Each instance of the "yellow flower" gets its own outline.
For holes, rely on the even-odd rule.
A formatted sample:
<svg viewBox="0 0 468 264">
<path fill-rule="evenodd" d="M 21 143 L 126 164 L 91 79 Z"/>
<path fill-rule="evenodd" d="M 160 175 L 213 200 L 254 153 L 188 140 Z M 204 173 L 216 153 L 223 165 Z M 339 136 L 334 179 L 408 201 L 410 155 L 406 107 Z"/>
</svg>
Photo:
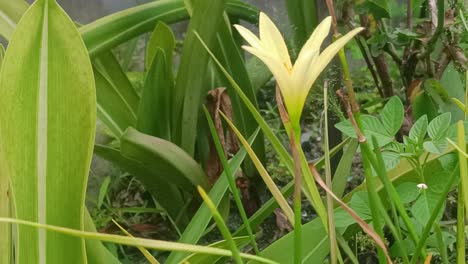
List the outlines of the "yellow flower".
<svg viewBox="0 0 468 264">
<path fill-rule="evenodd" d="M 278 29 L 267 15 L 260 13 L 259 26 L 259 38 L 254 34 L 243 26 L 235 25 L 237 30 L 250 46 L 243 46 L 243 48 L 263 61 L 270 70 L 274 76 L 282 93 L 283 99 L 293 127 L 298 126 L 300 118 L 305 102 L 307 96 L 313 84 L 319 75 L 344 45 L 364 28 L 357 28 L 353 30 L 337 40 L 320 52 L 320 48 L 324 39 L 328 36 L 331 25 L 331 17 L 325 18 L 316 28 L 301 50 L 294 65 L 292 65 L 286 44 L 281 34 Z"/>
</svg>

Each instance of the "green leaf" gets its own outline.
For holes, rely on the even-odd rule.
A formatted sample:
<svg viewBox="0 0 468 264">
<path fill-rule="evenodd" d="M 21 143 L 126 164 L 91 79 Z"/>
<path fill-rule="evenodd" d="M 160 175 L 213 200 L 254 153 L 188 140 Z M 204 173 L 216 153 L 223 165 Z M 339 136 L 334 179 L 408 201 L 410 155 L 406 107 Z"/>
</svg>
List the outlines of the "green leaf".
<svg viewBox="0 0 468 264">
<path fill-rule="evenodd" d="M 34 3 L 22 17 L 10 42 L 0 78 L 0 100 L 2 107 L 0 115 L 0 124 L 9 124 L 0 126 L 1 145 L 4 146 L 3 155 L 7 165 L 6 174 L 10 176 L 13 196 L 15 200 L 15 217 L 44 224 L 53 224 L 80 230 L 83 226 L 84 201 L 88 171 L 90 165 L 94 138 L 96 117 L 96 102 L 94 81 L 91 64 L 86 49 L 74 24 L 55 1 L 39 0 Z M 69 263 L 70 259 L 78 263 L 85 262 L 83 239 L 45 231 L 19 225 L 17 232 L 17 251 L 22 253 L 16 257 L 17 263 Z"/>
<path fill-rule="evenodd" d="M 203 189 L 202 187 L 198 186 L 197 188 L 204 202 L 210 210 L 214 220 L 219 230 L 229 246 L 231 252 L 232 252 L 235 263 L 240 264 L 244 264 L 240 256 L 240 252 L 237 245 L 234 241 L 232 235 L 229 230 L 223 218 L 217 209 L 217 207 L 209 197 L 207 193 Z"/>
<path fill-rule="evenodd" d="M 215 263 L 221 259 L 223 258 L 220 256 L 194 253 L 189 256 L 180 262 L 183 263 L 198 264 Z M 245 236 L 242 237 L 234 237 L 233 239 L 236 244 L 239 248 L 241 248 L 249 244 L 249 237 Z M 229 249 L 228 243 L 224 240 L 209 245 L 209 246 L 214 248 Z"/>
<path fill-rule="evenodd" d="M 434 140 L 438 140 L 444 138 L 451 123 L 451 113 L 445 113 L 438 116 L 431 121 L 428 126 L 427 129 L 428 134 L 430 138 Z"/>
<path fill-rule="evenodd" d="M 130 159 L 136 160 L 149 169 L 153 170 L 163 179 L 189 192 L 196 193 L 196 186 L 200 186 L 209 189 L 208 179 L 205 173 L 197 162 L 178 146 L 168 141 L 141 133 L 129 127 L 121 139 L 121 153 L 126 157 Z"/>
<path fill-rule="evenodd" d="M 359 216 L 361 218 L 366 221 L 372 219 L 372 215 L 369 203 L 368 196 L 368 192 L 356 192 L 352 197 L 349 205 Z M 341 228 L 345 228 L 357 222 L 351 217 L 349 215 L 343 208 L 339 208 L 335 210 L 335 223 L 336 227 Z"/>
<path fill-rule="evenodd" d="M 278 206 L 274 198 L 270 198 L 267 202 L 265 202 L 262 206 L 254 215 L 249 218 L 249 223 L 253 229 L 258 228 L 263 222 L 266 219 L 271 215 Z M 288 184 L 281 189 L 281 193 L 282 193 L 284 197 L 289 197 L 293 194 L 294 180 L 291 180 Z M 330 152 L 330 156 L 333 157 L 349 142 L 349 140 L 345 140 L 333 148 Z M 242 225 L 233 235 L 243 235 L 247 233 L 245 225 Z M 321 169 L 324 165 L 324 157 L 321 157 L 314 165 L 317 169 Z M 337 171 L 335 175 L 339 172 Z"/>
<path fill-rule="evenodd" d="M 98 195 L 97 207 L 100 209 L 104 201 L 104 199 L 107 194 L 111 179 L 111 177 L 110 176 L 106 176 L 100 187 Z"/>
<path fill-rule="evenodd" d="M 342 197 L 343 193 L 344 193 L 348 178 L 351 175 L 350 172 L 354 158 L 356 152 L 358 147 L 358 140 L 352 140 L 347 147 L 342 156 L 334 174 L 332 183 L 333 188 L 332 189 L 335 194 L 339 197 Z"/>
<path fill-rule="evenodd" d="M 168 69 L 167 61 L 164 50 L 156 46 L 156 52 L 154 56 L 154 60 L 151 65 L 147 74 L 138 113 L 137 128 L 140 132 L 167 140 L 171 139 L 171 105 L 172 91 L 174 86 L 174 82 L 171 69 Z"/>
<path fill-rule="evenodd" d="M 385 18 L 390 18 L 390 12 L 388 2 L 387 0 L 362 0 L 364 1 L 359 1 L 357 7 L 359 13 L 371 13 L 376 19 Z"/>
<path fill-rule="evenodd" d="M 218 33 L 218 44 L 217 48 L 219 51 L 221 62 L 254 105 L 257 106 L 256 96 L 251 83 L 250 77 L 246 68 L 242 54 L 233 37 L 230 27 L 229 18 L 224 14 L 224 20 L 221 24 Z M 257 127 L 254 117 L 242 101 L 242 100 L 233 87 L 220 71 L 218 75 L 223 81 L 221 85 L 226 86 L 232 105 L 234 122 L 243 135 L 250 135 Z M 259 159 L 263 162 L 265 158 L 264 140 L 262 134 L 260 134 L 252 146 Z M 252 176 L 257 174 L 251 160 L 248 158 L 244 164 L 244 171 L 247 176 Z"/>
<path fill-rule="evenodd" d="M 163 1 L 156 1 L 130 8 L 110 15 L 97 20 L 80 28 L 83 39 L 89 51 L 90 56 L 93 57 L 97 55 L 144 33 L 153 30 L 158 21 L 170 24 L 176 23 L 188 19 L 189 17 L 182 0 L 165 0 Z M 228 13 L 254 23 L 258 15 L 258 11 L 247 4 L 242 4 L 237 1 L 229 1 L 227 8 Z"/>
<path fill-rule="evenodd" d="M 416 200 L 420 193 L 419 189 L 414 182 L 403 182 L 395 187 L 396 190 L 401 200 L 401 202 L 405 204 L 410 203 Z"/>
<path fill-rule="evenodd" d="M 428 120 L 432 120 L 434 118 L 438 115 L 438 107 L 431 98 L 426 92 L 422 92 L 416 96 L 412 103 L 413 113 L 415 119 L 420 119 L 423 115 L 427 115 L 428 119 Z"/>
<path fill-rule="evenodd" d="M 183 208 L 185 203 L 181 193 L 175 185 L 169 183 L 168 179 L 161 176 L 158 171 L 156 171 L 137 160 L 126 158 L 119 150 L 106 146 L 96 145 L 94 149 L 95 154 L 111 162 L 136 177 L 145 187 L 165 210 L 172 219 L 177 219 L 180 213 L 180 208 Z M 187 217 L 182 216 L 180 223 L 177 225 L 183 227 L 188 221 Z"/>
<path fill-rule="evenodd" d="M 145 63 L 147 69 L 149 69 L 153 61 L 157 51 L 157 47 L 163 50 L 166 57 L 166 65 L 171 72 L 172 70 L 172 64 L 173 58 L 172 54 L 174 53 L 176 42 L 174 35 L 170 27 L 165 24 L 161 22 L 158 22 L 149 39 L 147 49 Z"/>
<path fill-rule="evenodd" d="M 440 198 L 440 194 L 431 190 L 433 186 L 428 185 L 428 190 L 426 191 L 426 195 L 421 195 L 416 201 L 411 208 L 411 212 L 413 216 L 417 221 L 421 229 L 426 225 L 431 215 L 434 210 L 438 200 Z M 442 217 L 444 205 L 438 213 L 438 219 Z"/>
<path fill-rule="evenodd" d="M 103 245 L 101 241 L 89 239 L 85 241 L 86 247 L 86 255 L 88 263 L 93 264 L 120 264 L 120 262 L 116 256 L 112 255 L 110 251 Z M 97 232 L 96 228 L 90 215 L 87 209 L 85 209 L 84 214 L 84 230 L 90 232 Z"/>
<path fill-rule="evenodd" d="M 231 257 L 232 255 L 231 251 L 223 249 L 204 246 L 194 245 L 151 239 L 147 239 L 115 235 L 93 232 L 89 232 L 67 228 L 51 225 L 38 224 L 34 222 L 8 218 L 0 218 L 0 222 L 9 223 L 13 223 L 36 229 L 46 230 L 54 234 L 61 234 L 64 236 L 71 236 L 74 238 L 99 240 L 119 244 L 133 246 L 139 246 L 151 249 L 166 251 L 174 251 L 188 253 L 193 253 L 210 254 Z M 240 253 L 240 257 L 247 259 L 256 261 L 260 263 L 274 264 L 278 264 L 278 263 L 261 257 L 244 253 Z"/>
<path fill-rule="evenodd" d="M 403 105 L 401 101 L 397 96 L 393 96 L 386 104 L 380 114 L 380 118 L 388 135 L 394 136 L 400 129 L 403 122 L 404 116 L 404 109 Z"/>
<path fill-rule="evenodd" d="M 329 242 L 327 234 L 320 219 L 316 218 L 302 227 L 303 236 L 302 241 L 305 241 L 302 245 L 302 250 L 303 254 L 302 259 L 302 263 L 322 263 L 329 253 Z M 279 263 L 290 263 L 293 258 L 294 246 L 294 236 L 292 231 L 286 235 L 271 244 L 261 252 L 261 256 L 270 259 Z"/>
<path fill-rule="evenodd" d="M 286 0 L 286 6 L 288 13 L 288 17 L 293 29 L 294 36 L 294 40 L 293 44 L 295 53 L 298 54 L 299 50 L 304 44 L 307 40 L 313 30 L 318 24 L 317 7 L 315 2 L 307 0 Z"/>
<path fill-rule="evenodd" d="M 426 151 L 432 153 L 439 154 L 443 154 L 446 149 L 447 149 L 448 145 L 448 143 L 446 139 L 445 138 L 441 138 L 441 139 L 430 141 L 428 141 L 424 142 L 423 146 Z"/>
<path fill-rule="evenodd" d="M 194 32 L 197 31 L 206 41 L 211 48 L 214 45 L 217 31 L 221 22 L 226 0 L 213 1 L 205 0 L 194 1 L 194 11 L 189 25 L 181 54 L 181 60 L 174 90 L 174 100 L 173 111 L 175 139 L 174 141 L 186 151 L 189 155 L 193 155 L 195 147 L 197 124 L 200 111 L 201 99 L 205 94 L 208 88 L 205 82 L 209 57 L 205 49 L 195 36 Z M 210 19 L 205 18 L 210 17 Z"/>
<path fill-rule="evenodd" d="M 428 124 L 428 120 L 427 115 L 424 115 L 418 119 L 413 125 L 409 133 L 409 138 L 410 138 L 415 141 L 418 145 L 422 144 L 425 138 L 427 131 Z"/>
<path fill-rule="evenodd" d="M 139 97 L 126 75 L 123 71 L 117 60 L 111 52 L 105 52 L 93 60 L 93 66 L 96 86 L 97 102 L 97 111 L 99 119 L 112 131 L 115 137 L 119 138 L 128 127 L 135 125 L 136 121 L 139 101 Z"/>
<path fill-rule="evenodd" d="M 0 144 L 0 217 L 12 217 L 12 202 L 9 194 L 11 193 L 10 188 L 10 181 L 9 176 L 6 172 L 7 164 L 5 163 L 5 159 L 3 156 L 2 147 Z M 0 240 L 3 243 L 0 243 L 0 263 L 11 263 L 13 256 L 13 250 L 12 243 L 13 239 L 11 229 L 11 225 L 6 223 L 0 223 Z"/>
<path fill-rule="evenodd" d="M 450 63 L 447 67 L 442 76 L 440 82 L 441 85 L 446 92 L 449 98 L 456 98 L 461 101 L 465 102 L 465 80 L 460 76 L 464 75 L 458 72 L 454 64 L 455 63 Z M 451 100 L 448 100 L 442 109 L 443 112 L 452 112 L 452 120 L 460 120 L 464 119 L 464 112 L 451 102 Z"/>
<path fill-rule="evenodd" d="M 376 117 L 368 115 L 362 115 L 361 118 L 363 125 L 363 132 L 366 137 L 370 138 L 374 135 L 376 137 L 380 146 L 384 146 L 393 141 L 393 135 L 388 134 L 381 121 Z M 353 138 L 357 138 L 355 130 L 351 123 L 349 119 L 336 124 L 335 127 L 346 135 Z M 371 145 L 371 141 L 367 142 Z"/>
<path fill-rule="evenodd" d="M 211 220 L 212 216 L 208 208 L 205 204 L 202 204 L 195 214 L 178 242 L 192 244 L 196 244 L 202 236 Z M 219 206 L 228 189 L 229 183 L 228 185 L 227 173 L 223 172 L 209 192 L 209 196 L 215 205 Z M 241 148 L 237 154 L 229 161 L 229 168 L 224 168 L 231 170 L 230 174 L 235 175 L 246 155 L 247 154 L 245 149 Z M 178 263 L 188 255 L 186 253 L 178 252 L 174 252 L 169 255 L 166 262 L 168 264 L 173 264 Z M 258 128 L 253 135 L 248 140 L 250 144 L 252 143 L 258 134 Z"/>
</svg>

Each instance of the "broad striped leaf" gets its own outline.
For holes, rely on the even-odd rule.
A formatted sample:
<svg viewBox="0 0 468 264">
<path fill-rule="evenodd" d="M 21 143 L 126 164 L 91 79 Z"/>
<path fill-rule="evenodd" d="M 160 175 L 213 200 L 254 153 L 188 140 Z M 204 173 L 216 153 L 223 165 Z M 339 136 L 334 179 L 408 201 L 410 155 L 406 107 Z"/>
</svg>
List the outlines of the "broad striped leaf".
<svg viewBox="0 0 468 264">
<path fill-rule="evenodd" d="M 15 217 L 44 224 L 63 226 L 79 230 L 83 229 L 83 219 L 84 201 L 88 171 L 90 165 L 96 118 L 96 104 L 94 80 L 91 65 L 86 49 L 74 24 L 54 0 L 38 0 L 28 10 L 21 19 L 9 44 L 0 78 L 0 138 L 7 171 L 10 177 L 15 206 Z M 85 259 L 83 239 L 23 226 L 18 226 L 17 252 L 22 253 L 16 256 L 17 263 L 84 263 Z"/>
</svg>

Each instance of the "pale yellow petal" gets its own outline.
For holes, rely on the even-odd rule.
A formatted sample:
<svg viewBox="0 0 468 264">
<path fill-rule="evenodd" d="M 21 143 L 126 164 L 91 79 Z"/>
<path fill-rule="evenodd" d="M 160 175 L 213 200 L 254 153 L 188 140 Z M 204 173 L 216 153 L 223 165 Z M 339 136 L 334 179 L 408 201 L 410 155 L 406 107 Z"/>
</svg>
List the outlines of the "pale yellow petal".
<svg viewBox="0 0 468 264">
<path fill-rule="evenodd" d="M 257 57 L 267 66 L 272 73 L 276 80 L 282 92 L 288 90 L 288 87 L 291 87 L 291 80 L 289 74 L 287 70 L 276 57 L 270 56 L 272 55 L 263 50 L 256 49 L 246 46 L 242 46 L 245 50 Z"/>
<path fill-rule="evenodd" d="M 297 59 L 293 67 L 292 74 L 291 72 L 292 79 L 296 82 L 300 84 L 305 84 L 305 81 L 307 77 L 310 73 L 310 68 L 316 61 L 319 56 L 319 51 L 310 49 L 311 50 L 306 50 L 302 52 L 301 51 L 301 56 Z"/>
<path fill-rule="evenodd" d="M 269 50 L 269 52 L 274 52 L 278 58 L 282 61 L 282 64 L 290 70 L 292 69 L 292 66 L 287 46 L 279 30 L 267 15 L 262 12 L 260 14 L 259 25 L 260 39 L 263 44 L 265 48 Z"/>
<path fill-rule="evenodd" d="M 262 45 L 260 39 L 248 29 L 240 25 L 234 25 L 234 26 L 240 34 L 247 42 L 248 44 L 257 49 L 261 49 L 262 47 Z"/>
<path fill-rule="evenodd" d="M 310 71 L 307 73 L 308 77 L 304 84 L 306 88 L 303 92 L 304 92 L 303 96 L 306 97 L 311 87 L 317 78 L 343 46 L 348 42 L 356 35 L 364 29 L 362 28 L 357 28 L 347 33 L 345 36 L 338 39 L 330 45 L 320 54 L 318 59 L 316 63 L 310 67 Z"/>
<path fill-rule="evenodd" d="M 322 44 L 325 39 L 329 34 L 330 29 L 332 20 L 330 16 L 328 16 L 318 25 L 301 50 L 298 56 L 298 60 L 302 55 L 302 54 L 307 52 L 311 50 L 318 51 L 319 51 L 320 48 Z"/>
</svg>

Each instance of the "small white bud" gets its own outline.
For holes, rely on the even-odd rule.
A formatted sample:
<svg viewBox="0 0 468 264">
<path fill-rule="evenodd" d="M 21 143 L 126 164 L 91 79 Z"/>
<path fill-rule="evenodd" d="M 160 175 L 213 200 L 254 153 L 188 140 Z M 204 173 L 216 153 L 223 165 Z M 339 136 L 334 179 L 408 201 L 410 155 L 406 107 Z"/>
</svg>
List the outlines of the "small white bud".
<svg viewBox="0 0 468 264">
<path fill-rule="evenodd" d="M 418 184 L 417 183 L 417 187 L 422 190 L 424 190 L 428 189 L 428 186 L 426 184 L 422 183 Z"/>
</svg>

